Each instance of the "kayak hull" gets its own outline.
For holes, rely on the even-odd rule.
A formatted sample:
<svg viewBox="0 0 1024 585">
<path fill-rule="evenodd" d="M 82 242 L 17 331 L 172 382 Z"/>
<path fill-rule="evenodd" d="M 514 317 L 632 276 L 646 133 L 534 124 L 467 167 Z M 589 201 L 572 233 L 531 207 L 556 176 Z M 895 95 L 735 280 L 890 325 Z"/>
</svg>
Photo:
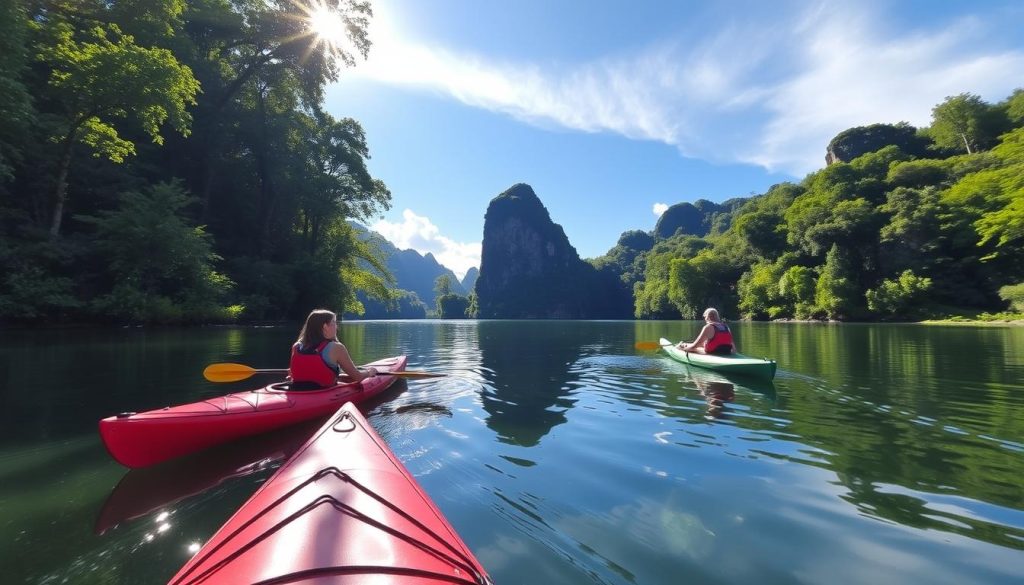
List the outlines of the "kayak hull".
<svg viewBox="0 0 1024 585">
<path fill-rule="evenodd" d="M 372 583 L 376 585 L 419 584 L 490 584 L 487 574 L 443 515 L 353 404 L 346 404 L 318 431 L 220 528 L 191 560 L 168 582 L 172 585 L 254 583 L 298 583 L 339 584 Z"/>
<path fill-rule="evenodd" d="M 680 349 L 672 342 L 662 337 L 660 344 L 667 354 L 676 361 L 726 374 L 738 375 L 770 381 L 774 378 L 777 368 L 777 363 L 773 360 L 751 358 L 741 354 L 721 355 L 710 355 L 684 351 Z"/>
<path fill-rule="evenodd" d="M 104 418 L 99 423 L 100 434 L 105 446 L 115 460 L 130 468 L 145 467 L 243 437 L 262 433 L 333 413 L 344 403 L 366 400 L 383 392 L 394 383 L 397 377 L 386 375 L 385 371 L 404 371 L 407 356 L 397 356 L 366 365 L 377 368 L 382 374 L 357 383 L 344 384 L 323 390 L 303 391 L 288 391 L 275 384 L 249 391 L 236 393 L 188 404 Z"/>
</svg>

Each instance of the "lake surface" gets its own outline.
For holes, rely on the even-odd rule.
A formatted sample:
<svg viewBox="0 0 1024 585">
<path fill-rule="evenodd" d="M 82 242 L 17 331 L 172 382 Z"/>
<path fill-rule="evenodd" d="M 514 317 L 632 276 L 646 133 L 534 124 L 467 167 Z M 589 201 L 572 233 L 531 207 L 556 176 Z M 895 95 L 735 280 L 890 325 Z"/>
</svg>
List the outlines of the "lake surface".
<svg viewBox="0 0 1024 585">
<path fill-rule="evenodd" d="M 402 353 L 409 354 L 409 369 L 447 372 L 448 378 L 404 383 L 364 409 L 370 421 L 450 520 L 498 584 L 857 583 L 1022 583 L 1024 565 L 1024 328 L 740 323 L 733 326 L 741 352 L 778 359 L 780 370 L 773 384 L 725 377 L 670 361 L 663 353 L 636 351 L 634 342 L 695 336 L 697 322 L 408 322 L 346 322 L 339 333 L 358 362 Z M 98 331 L 0 332 L 0 577 L 4 583 L 163 584 L 281 463 L 280 457 L 316 429 L 316 423 L 219 448 L 148 469 L 129 472 L 108 457 L 99 439 L 95 422 L 104 415 L 188 402 L 270 382 L 267 378 L 220 386 L 203 381 L 201 371 L 208 363 L 232 361 L 265 368 L 284 367 L 296 328 L 123 329 Z"/>
</svg>

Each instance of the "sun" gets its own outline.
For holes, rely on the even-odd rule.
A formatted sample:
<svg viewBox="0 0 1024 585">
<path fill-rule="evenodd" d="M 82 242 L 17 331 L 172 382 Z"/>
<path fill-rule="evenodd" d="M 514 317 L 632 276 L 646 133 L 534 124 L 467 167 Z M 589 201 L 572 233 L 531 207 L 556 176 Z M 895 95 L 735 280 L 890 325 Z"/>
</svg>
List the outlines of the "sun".
<svg viewBox="0 0 1024 585">
<path fill-rule="evenodd" d="M 340 13 L 324 4 L 318 3 L 312 5 L 308 15 L 310 29 L 321 42 L 332 48 L 339 48 L 345 45 L 347 40 L 347 34 L 346 25 Z"/>
</svg>

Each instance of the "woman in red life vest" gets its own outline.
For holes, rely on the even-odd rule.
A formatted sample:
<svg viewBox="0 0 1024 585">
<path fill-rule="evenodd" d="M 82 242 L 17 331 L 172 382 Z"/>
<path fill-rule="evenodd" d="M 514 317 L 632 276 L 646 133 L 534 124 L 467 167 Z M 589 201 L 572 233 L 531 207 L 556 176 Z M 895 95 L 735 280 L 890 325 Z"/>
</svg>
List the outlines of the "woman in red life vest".
<svg viewBox="0 0 1024 585">
<path fill-rule="evenodd" d="M 317 308 L 308 315 L 297 342 L 292 347 L 289 371 L 294 387 L 328 387 L 336 385 L 342 373 L 348 378 L 341 382 L 357 382 L 379 373 L 375 368 L 360 370 L 353 362 L 346 347 L 337 340 L 338 319 L 334 312 Z"/>
<path fill-rule="evenodd" d="M 709 308 L 704 311 L 703 316 L 706 323 L 696 340 L 690 343 L 681 343 L 677 345 L 678 348 L 689 352 L 711 354 L 729 354 L 736 353 L 736 345 L 728 326 L 721 321 L 718 311 L 713 308 Z"/>
</svg>

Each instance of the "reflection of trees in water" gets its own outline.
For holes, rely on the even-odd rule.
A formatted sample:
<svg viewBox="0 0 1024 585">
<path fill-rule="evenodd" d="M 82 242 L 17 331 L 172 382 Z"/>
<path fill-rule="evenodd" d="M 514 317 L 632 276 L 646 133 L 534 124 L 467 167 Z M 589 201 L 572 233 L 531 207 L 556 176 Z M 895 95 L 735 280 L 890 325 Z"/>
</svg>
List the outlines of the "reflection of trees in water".
<svg viewBox="0 0 1024 585">
<path fill-rule="evenodd" d="M 895 486 L 884 486 L 842 473 L 838 473 L 840 480 L 850 491 L 840 497 L 854 505 L 862 513 L 868 516 L 896 522 L 901 525 L 927 530 L 956 533 L 969 538 L 1019 550 L 1024 550 L 1024 529 L 988 521 L 979 515 L 975 515 L 976 510 L 964 509 L 964 499 L 956 495 L 954 506 L 943 502 L 943 495 L 936 496 Z M 938 501 L 930 502 L 929 497 Z"/>
<path fill-rule="evenodd" d="M 525 446 L 534 446 L 553 427 L 567 421 L 564 414 L 575 402 L 568 397 L 570 383 L 580 377 L 570 372 L 570 365 L 580 357 L 581 347 L 588 338 L 577 322 L 571 323 L 552 321 L 523 322 L 481 321 L 479 325 L 479 346 L 482 363 L 482 371 L 486 384 L 481 396 L 483 408 L 488 414 L 487 425 L 496 432 L 502 442 Z"/>
</svg>

